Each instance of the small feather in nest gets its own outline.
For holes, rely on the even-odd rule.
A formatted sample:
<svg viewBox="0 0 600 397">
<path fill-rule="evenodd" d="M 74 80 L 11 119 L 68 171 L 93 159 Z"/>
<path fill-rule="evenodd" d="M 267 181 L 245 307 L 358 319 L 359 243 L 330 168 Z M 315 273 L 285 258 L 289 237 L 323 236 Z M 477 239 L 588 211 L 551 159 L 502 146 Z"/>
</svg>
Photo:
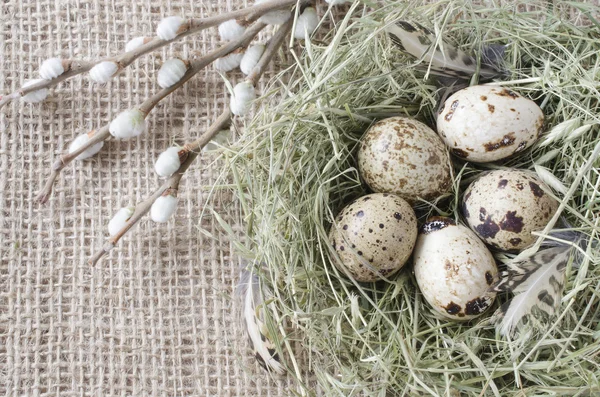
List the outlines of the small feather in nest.
<svg viewBox="0 0 600 397">
<path fill-rule="evenodd" d="M 267 370 L 282 375 L 285 371 L 274 344 L 270 339 L 268 331 L 264 323 L 264 316 L 265 304 L 261 294 L 259 280 L 258 276 L 251 270 L 243 269 L 241 273 L 236 293 L 240 298 L 242 302 L 242 315 L 249 337 L 249 341 L 255 356 L 260 365 Z"/>
<path fill-rule="evenodd" d="M 497 328 L 501 335 L 512 335 L 530 315 L 541 313 L 551 317 L 558 308 L 561 302 L 565 279 L 565 269 L 572 252 L 570 245 L 563 245 L 555 247 L 544 249 L 521 261 L 509 264 L 508 269 L 500 274 L 498 281 L 491 288 L 492 292 L 513 292 L 515 296 L 499 308 L 493 316 L 497 321 Z"/>
<path fill-rule="evenodd" d="M 479 68 L 474 57 L 442 40 L 438 40 L 433 32 L 420 24 L 403 21 L 399 21 L 385 28 L 390 38 L 401 50 L 429 64 L 431 73 L 463 79 L 469 79 L 477 72 L 482 79 L 491 79 L 502 74 L 497 67 L 481 64 Z M 494 65 L 500 64 L 505 50 L 505 46 L 499 45 L 492 45 L 483 51 L 482 58 Z"/>
</svg>

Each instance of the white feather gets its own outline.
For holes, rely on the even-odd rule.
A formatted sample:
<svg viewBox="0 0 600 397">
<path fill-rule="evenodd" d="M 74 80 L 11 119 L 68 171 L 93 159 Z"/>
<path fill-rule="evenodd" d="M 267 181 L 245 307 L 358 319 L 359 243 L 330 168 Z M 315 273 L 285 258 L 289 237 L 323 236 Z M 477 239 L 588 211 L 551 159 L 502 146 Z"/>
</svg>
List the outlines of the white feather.
<svg viewBox="0 0 600 397">
<path fill-rule="evenodd" d="M 405 52 L 430 65 L 433 72 L 444 74 L 449 74 L 458 77 L 469 78 L 478 71 L 476 60 L 471 56 L 442 40 L 438 40 L 432 32 L 423 26 L 403 21 L 398 21 L 397 23 L 387 26 L 386 30 L 393 42 L 397 45 Z M 480 76 L 484 78 L 491 78 L 498 75 L 498 71 L 482 64 L 479 69 Z"/>
<path fill-rule="evenodd" d="M 244 269 L 240 276 L 240 281 L 238 285 L 238 294 L 242 300 L 243 304 L 243 316 L 249 336 L 250 342 L 255 353 L 255 357 L 264 368 L 279 374 L 283 374 L 285 370 L 275 350 L 275 345 L 270 341 L 262 320 L 263 316 L 264 304 L 261 294 L 258 276 L 250 271 Z"/>
<path fill-rule="evenodd" d="M 515 293 L 515 297 L 504 305 L 495 313 L 495 317 L 502 320 L 497 325 L 498 331 L 503 335 L 512 334 L 521 324 L 523 319 L 538 312 L 544 313 L 548 316 L 552 316 L 560 304 L 565 280 L 565 268 L 571 254 L 571 247 L 565 245 L 542 250 L 520 262 L 509 264 L 508 270 L 502 274 L 500 279 L 491 289 L 496 292 L 509 291 Z"/>
</svg>

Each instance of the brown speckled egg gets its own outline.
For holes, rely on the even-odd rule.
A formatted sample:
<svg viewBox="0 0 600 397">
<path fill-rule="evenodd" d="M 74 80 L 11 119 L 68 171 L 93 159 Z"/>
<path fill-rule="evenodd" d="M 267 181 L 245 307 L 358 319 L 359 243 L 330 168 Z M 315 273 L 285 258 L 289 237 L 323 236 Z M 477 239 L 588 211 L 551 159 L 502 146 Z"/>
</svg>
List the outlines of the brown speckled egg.
<svg viewBox="0 0 600 397">
<path fill-rule="evenodd" d="M 362 140 L 358 155 L 358 164 L 361 176 L 373 191 L 384 193 L 392 193 L 400 196 L 409 202 L 413 202 L 419 197 L 426 200 L 432 200 L 447 192 L 451 186 L 452 179 L 450 157 L 448 150 L 435 132 L 426 125 L 416 120 L 402 117 L 393 117 L 379 121 L 369 128 Z"/>
<path fill-rule="evenodd" d="M 530 246 L 535 242 L 536 238 L 530 232 L 543 230 L 558 208 L 558 202 L 544 191 L 550 191 L 540 180 L 531 173 L 520 170 L 493 170 L 483 175 L 472 183 L 467 189 L 463 197 L 462 210 L 463 216 L 468 225 L 480 238 L 493 247 L 504 250 L 520 250 Z"/>
<path fill-rule="evenodd" d="M 456 320 L 468 320 L 480 316 L 490 307 L 495 298 L 495 293 L 487 292 L 497 273 L 497 268 L 493 257 L 485 245 L 471 230 L 464 226 L 458 225 L 451 218 L 437 217 L 432 217 L 421 227 L 414 252 L 414 273 L 419 288 L 427 302 L 439 313 L 445 317 Z"/>
<path fill-rule="evenodd" d="M 381 276 L 389 277 L 401 269 L 410 256 L 417 236 L 417 225 L 415 213 L 409 204 L 400 197 L 385 193 L 375 193 L 358 198 L 345 207 L 338 215 L 330 231 L 329 238 L 332 245 L 341 259 L 341 263 L 334 259 L 334 265 L 343 272 L 345 268 L 356 281 L 363 282 L 377 281 Z"/>
<path fill-rule="evenodd" d="M 455 155 L 468 161 L 484 163 L 503 159 L 527 148 L 535 142 L 542 132 L 544 117 L 542 111 L 536 103 L 506 88 L 481 85 L 466 88 L 455 93 L 446 100 L 437 117 L 437 130 L 445 143 Z"/>
</svg>

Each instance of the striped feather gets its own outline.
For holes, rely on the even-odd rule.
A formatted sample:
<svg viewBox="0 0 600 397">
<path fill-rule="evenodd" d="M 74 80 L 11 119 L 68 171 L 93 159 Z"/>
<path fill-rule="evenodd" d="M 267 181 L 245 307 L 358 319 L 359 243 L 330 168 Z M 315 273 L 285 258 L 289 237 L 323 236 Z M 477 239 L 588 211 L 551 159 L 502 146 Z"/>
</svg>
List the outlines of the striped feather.
<svg viewBox="0 0 600 397">
<path fill-rule="evenodd" d="M 237 293 L 242 301 L 242 314 L 249 338 L 249 343 L 253 350 L 256 359 L 262 367 L 277 374 L 283 374 L 285 370 L 281 362 L 274 343 L 270 340 L 268 331 L 263 321 L 264 317 L 265 304 L 261 294 L 259 280 L 258 276 L 250 270 L 244 269 L 240 275 L 240 280 L 238 284 Z"/>
<path fill-rule="evenodd" d="M 494 292 L 513 292 L 515 296 L 499 308 L 494 316 L 498 320 L 497 329 L 503 335 L 512 334 L 526 320 L 528 316 L 540 313 L 550 316 L 554 314 L 561 302 L 565 279 L 565 269 L 571 254 L 571 246 L 564 245 L 541 250 L 522 261 L 510 264 L 507 270 L 501 273 L 499 278 L 490 290 Z"/>
<path fill-rule="evenodd" d="M 386 30 L 391 40 L 403 51 L 428 64 L 432 73 L 447 76 L 463 79 L 469 79 L 477 72 L 482 79 L 490 79 L 502 74 L 496 68 L 483 64 L 479 67 L 474 57 L 442 40 L 439 44 L 435 34 L 429 29 L 417 23 L 412 23 L 405 21 L 399 21 L 394 24 L 388 26 Z M 505 47 L 496 45 L 484 52 L 484 58 L 495 64 L 500 63 Z"/>
</svg>

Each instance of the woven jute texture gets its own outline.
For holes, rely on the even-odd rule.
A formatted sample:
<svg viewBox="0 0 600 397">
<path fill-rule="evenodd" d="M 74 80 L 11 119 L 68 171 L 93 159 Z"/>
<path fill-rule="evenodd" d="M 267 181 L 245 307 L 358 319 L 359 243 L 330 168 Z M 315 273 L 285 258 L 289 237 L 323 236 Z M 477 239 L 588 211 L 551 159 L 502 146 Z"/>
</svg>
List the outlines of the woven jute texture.
<svg viewBox="0 0 600 397">
<path fill-rule="evenodd" d="M 51 201 L 41 206 L 33 200 L 48 175 L 51 164 L 77 135 L 105 125 L 121 111 L 133 107 L 157 90 L 156 73 L 163 61 L 174 56 L 189 58 L 206 53 L 220 44 L 215 27 L 142 58 L 105 86 L 90 83 L 87 75 L 78 76 L 54 88 L 45 102 L 31 105 L 16 100 L 0 112 L 0 396 L 288 396 L 291 379 L 271 379 L 251 358 L 245 335 L 240 329 L 232 292 L 238 275 L 239 259 L 234 254 L 232 240 L 213 214 L 217 212 L 236 234 L 244 227 L 215 155 L 206 156 L 191 167 L 181 185 L 177 213 L 169 223 L 158 225 L 145 218 L 100 265 L 92 267 L 86 263 L 92 252 L 103 246 L 107 235 L 106 224 L 119 208 L 140 202 L 160 186 L 153 165 L 158 155 L 171 144 L 189 142 L 209 126 L 227 103 L 222 77 L 211 66 L 159 105 L 148 117 L 148 133 L 129 141 L 108 140 L 98 156 L 68 166 L 57 181 Z M 245 2 L 224 0 L 4 0 L 0 6 L 0 94 L 15 91 L 26 79 L 35 78 L 41 62 L 50 57 L 91 60 L 121 52 L 126 42 L 137 36 L 153 36 L 158 20 L 169 15 L 202 17 L 246 6 Z M 226 76 L 234 83 L 242 78 L 239 72 Z M 276 64 L 265 74 L 267 79 L 280 68 Z"/>
</svg>

